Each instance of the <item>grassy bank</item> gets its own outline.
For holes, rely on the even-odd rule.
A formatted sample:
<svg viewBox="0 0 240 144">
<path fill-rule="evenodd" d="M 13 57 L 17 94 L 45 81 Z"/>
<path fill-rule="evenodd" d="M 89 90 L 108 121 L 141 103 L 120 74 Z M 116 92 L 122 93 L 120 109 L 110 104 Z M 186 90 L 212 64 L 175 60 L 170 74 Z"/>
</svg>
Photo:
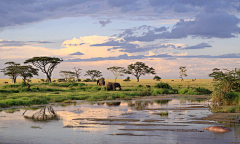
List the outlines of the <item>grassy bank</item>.
<svg viewBox="0 0 240 144">
<path fill-rule="evenodd" d="M 161 82 L 148 79 L 141 79 L 139 83 L 135 80 L 131 80 L 130 82 L 125 82 L 119 79 L 117 80 L 122 86 L 122 91 L 106 91 L 105 87 L 97 86 L 95 82 L 66 83 L 67 82 L 46 83 L 38 82 L 38 79 L 33 79 L 30 84 L 32 89 L 28 90 L 27 86 L 19 82 L 19 79 L 17 84 L 2 84 L 0 86 L 0 107 L 7 107 L 21 105 L 46 104 L 50 102 L 67 102 L 65 103 L 73 102 L 76 100 L 99 101 L 104 100 L 109 100 L 124 99 L 129 100 L 136 97 L 156 95 L 163 94 L 176 94 L 178 93 L 188 95 L 193 95 L 210 94 L 208 88 L 211 89 L 212 85 L 211 80 L 195 80 L 197 81 L 186 80 L 182 82 L 179 80 L 161 80 Z M 105 79 L 106 83 L 115 80 Z M 4 82 L 7 80 L 3 79 L 0 82 Z"/>
</svg>

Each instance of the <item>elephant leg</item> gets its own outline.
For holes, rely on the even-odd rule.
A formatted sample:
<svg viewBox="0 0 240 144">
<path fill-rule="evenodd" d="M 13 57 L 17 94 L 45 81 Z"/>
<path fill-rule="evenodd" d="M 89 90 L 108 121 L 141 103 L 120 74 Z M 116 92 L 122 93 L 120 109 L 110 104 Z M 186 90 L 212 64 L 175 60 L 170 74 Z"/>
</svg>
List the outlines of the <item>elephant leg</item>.
<svg viewBox="0 0 240 144">
<path fill-rule="evenodd" d="M 113 85 L 113 90 L 116 91 L 116 87 L 114 86 Z"/>
</svg>

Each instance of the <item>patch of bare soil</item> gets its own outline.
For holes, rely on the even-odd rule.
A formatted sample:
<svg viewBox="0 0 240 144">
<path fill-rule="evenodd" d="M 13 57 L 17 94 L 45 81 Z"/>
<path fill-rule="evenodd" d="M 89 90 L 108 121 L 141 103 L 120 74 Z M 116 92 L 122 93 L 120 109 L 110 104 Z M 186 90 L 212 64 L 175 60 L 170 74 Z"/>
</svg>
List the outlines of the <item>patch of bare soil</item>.
<svg viewBox="0 0 240 144">
<path fill-rule="evenodd" d="M 138 135 L 130 133 L 114 133 L 112 134 L 108 134 L 111 135 L 118 135 L 131 136 L 160 136 L 158 135 Z"/>
<path fill-rule="evenodd" d="M 130 122 L 141 121 L 138 119 L 119 119 L 105 118 L 77 118 L 75 119 L 71 119 L 74 120 L 82 120 L 97 121 L 126 121 Z"/>
<path fill-rule="evenodd" d="M 182 132 L 203 132 L 205 131 L 194 129 L 120 129 L 118 130 L 132 131 L 167 131 Z"/>
<path fill-rule="evenodd" d="M 239 115 L 240 117 L 240 113 L 216 113 L 211 115 L 210 115 L 206 117 L 200 118 L 203 120 L 208 120 L 221 122 L 234 123 L 238 123 L 240 122 Z"/>
</svg>

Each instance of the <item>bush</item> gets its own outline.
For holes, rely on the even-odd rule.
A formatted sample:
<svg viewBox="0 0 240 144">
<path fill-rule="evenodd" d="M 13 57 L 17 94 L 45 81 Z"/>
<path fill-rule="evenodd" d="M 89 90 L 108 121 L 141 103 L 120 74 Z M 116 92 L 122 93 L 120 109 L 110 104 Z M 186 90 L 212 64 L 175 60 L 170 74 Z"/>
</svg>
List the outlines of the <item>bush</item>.
<svg viewBox="0 0 240 144">
<path fill-rule="evenodd" d="M 129 76 L 128 78 L 127 76 L 127 78 L 122 81 L 131 81 Z"/>
<path fill-rule="evenodd" d="M 88 79 L 82 80 L 85 82 L 91 82 L 91 79 L 87 78 Z"/>
<path fill-rule="evenodd" d="M 181 89 L 177 92 L 180 94 L 185 94 L 189 91 L 188 90 L 187 88 L 182 88 L 184 89 Z"/>
<path fill-rule="evenodd" d="M 207 95 L 213 93 L 211 91 L 205 88 L 197 87 L 199 88 L 192 87 L 190 88 L 184 88 L 179 90 L 178 92 L 179 94 L 194 95 Z"/>
<path fill-rule="evenodd" d="M 172 89 L 172 87 L 167 83 L 163 83 L 161 82 L 157 84 L 153 87 L 159 88 Z"/>
<path fill-rule="evenodd" d="M 58 82 L 66 82 L 66 80 L 64 79 L 58 79 Z"/>
<path fill-rule="evenodd" d="M 155 89 L 151 90 L 151 94 L 155 95 L 162 94 L 169 94 L 169 91 L 166 89 L 161 88 L 159 89 Z"/>
</svg>

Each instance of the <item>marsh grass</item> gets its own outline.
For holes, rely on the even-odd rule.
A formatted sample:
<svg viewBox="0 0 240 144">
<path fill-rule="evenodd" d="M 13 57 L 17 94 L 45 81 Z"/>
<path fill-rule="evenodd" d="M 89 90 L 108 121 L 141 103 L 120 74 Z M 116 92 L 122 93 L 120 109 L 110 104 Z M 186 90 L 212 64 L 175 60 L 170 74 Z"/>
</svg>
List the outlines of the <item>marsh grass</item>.
<svg viewBox="0 0 240 144">
<path fill-rule="evenodd" d="M 41 79 L 32 79 L 30 84 L 31 86 L 30 92 L 24 84 L 23 84 L 21 79 L 18 79 L 16 84 L 12 84 L 10 79 L 0 79 L 0 107 L 7 107 L 21 105 L 27 106 L 37 104 L 46 104 L 50 102 L 72 102 L 76 100 L 98 101 L 105 100 L 109 100 L 122 99 L 129 100 L 135 97 L 155 95 L 162 94 L 172 94 L 177 93 L 179 88 L 186 88 L 193 85 L 193 84 L 198 86 L 205 85 L 205 87 L 211 87 L 212 83 L 210 82 L 213 80 L 198 80 L 193 82 L 188 80 L 183 81 L 177 80 L 172 81 L 170 80 L 161 80 L 161 83 L 166 83 L 164 84 L 159 84 L 160 82 L 149 79 L 140 79 L 140 82 L 136 82 L 138 81 L 133 79 L 129 82 L 126 82 L 120 79 L 116 79 L 122 86 L 122 91 L 106 91 L 106 87 L 97 86 L 96 82 L 79 82 L 81 83 L 73 82 L 68 83 L 66 82 L 61 82 L 47 83 L 37 82 Z M 167 85 L 168 87 L 164 88 L 156 87 L 156 85 Z M 105 79 L 106 83 L 115 81 L 113 79 Z M 6 81 L 11 82 L 8 84 L 2 84 Z"/>
<path fill-rule="evenodd" d="M 240 112 L 240 105 L 236 106 L 226 106 L 216 107 L 212 108 L 212 112 L 219 113 L 217 112 L 224 113 L 233 113 Z"/>
<path fill-rule="evenodd" d="M 158 115 L 164 116 L 168 116 L 168 111 L 163 111 L 157 114 L 160 114 Z"/>
</svg>

